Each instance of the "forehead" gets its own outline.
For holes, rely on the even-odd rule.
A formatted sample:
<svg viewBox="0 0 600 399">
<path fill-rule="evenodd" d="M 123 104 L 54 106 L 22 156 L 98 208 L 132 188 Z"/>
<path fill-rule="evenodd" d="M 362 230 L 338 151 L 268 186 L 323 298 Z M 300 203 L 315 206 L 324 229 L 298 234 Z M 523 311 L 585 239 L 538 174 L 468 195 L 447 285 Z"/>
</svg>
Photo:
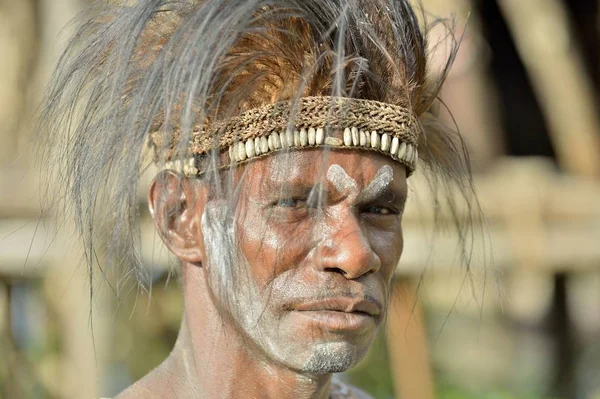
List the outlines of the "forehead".
<svg viewBox="0 0 600 399">
<path fill-rule="evenodd" d="M 267 185 L 280 187 L 287 185 L 312 185 L 321 180 L 326 180 L 327 172 L 332 165 L 339 165 L 348 176 L 355 180 L 359 187 L 368 185 L 382 168 L 387 165 L 393 169 L 393 180 L 391 184 L 397 189 L 406 190 L 406 166 L 384 155 L 370 151 L 350 150 L 337 150 L 307 149 L 305 150 L 278 154 L 247 164 L 243 172 L 244 178 L 250 185 L 263 188 Z"/>
</svg>

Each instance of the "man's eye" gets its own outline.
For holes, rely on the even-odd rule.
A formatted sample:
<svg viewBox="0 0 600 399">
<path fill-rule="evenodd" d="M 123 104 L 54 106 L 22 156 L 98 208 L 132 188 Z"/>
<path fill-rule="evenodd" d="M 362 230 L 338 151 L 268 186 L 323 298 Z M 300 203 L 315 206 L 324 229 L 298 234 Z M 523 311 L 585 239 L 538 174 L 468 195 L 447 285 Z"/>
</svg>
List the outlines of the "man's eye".
<svg viewBox="0 0 600 399">
<path fill-rule="evenodd" d="M 399 213 L 398 211 L 389 207 L 377 205 L 372 205 L 370 206 L 364 207 L 362 210 L 363 213 L 375 214 L 380 215 L 394 215 Z"/>
<path fill-rule="evenodd" d="M 308 203 L 304 200 L 293 198 L 283 198 L 285 199 L 280 199 L 276 202 L 275 206 L 279 207 L 288 208 L 306 208 Z"/>
</svg>

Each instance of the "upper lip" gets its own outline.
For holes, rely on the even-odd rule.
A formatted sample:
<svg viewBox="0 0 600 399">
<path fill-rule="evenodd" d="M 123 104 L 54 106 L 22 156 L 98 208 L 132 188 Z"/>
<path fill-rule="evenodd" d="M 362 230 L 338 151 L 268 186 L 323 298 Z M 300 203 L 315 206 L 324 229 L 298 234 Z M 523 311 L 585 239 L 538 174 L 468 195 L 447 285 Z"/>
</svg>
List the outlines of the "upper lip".
<svg viewBox="0 0 600 399">
<path fill-rule="evenodd" d="M 335 298 L 331 298 L 316 300 L 308 300 L 300 302 L 294 306 L 294 310 L 303 311 L 317 311 L 321 310 L 336 311 L 348 313 L 364 313 L 374 317 L 378 316 L 381 312 L 381 304 L 377 301 L 373 299 L 337 297 Z"/>
</svg>

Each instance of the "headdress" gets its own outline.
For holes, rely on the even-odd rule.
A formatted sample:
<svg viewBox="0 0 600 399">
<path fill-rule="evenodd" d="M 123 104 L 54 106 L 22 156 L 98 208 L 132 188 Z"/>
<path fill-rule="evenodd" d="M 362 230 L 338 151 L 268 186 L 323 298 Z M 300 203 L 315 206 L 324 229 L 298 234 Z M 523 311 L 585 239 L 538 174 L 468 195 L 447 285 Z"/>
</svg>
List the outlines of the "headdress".
<svg viewBox="0 0 600 399">
<path fill-rule="evenodd" d="M 202 160 L 213 151 L 226 149 L 218 158 L 218 168 L 234 166 L 285 150 L 296 150 L 308 148 L 323 147 L 333 149 L 347 149 L 375 151 L 388 156 L 405 165 L 411 174 L 416 168 L 418 159 L 417 144 L 420 128 L 417 118 L 406 108 L 376 101 L 337 97 L 320 96 L 300 98 L 297 103 L 289 102 L 282 102 L 250 110 L 238 116 L 205 129 L 194 129 L 190 151 L 192 155 L 185 160 L 170 160 L 165 167 L 181 171 L 188 175 L 198 175 L 210 167 Z M 219 137 L 217 144 L 213 137 Z"/>
<path fill-rule="evenodd" d="M 445 66 L 435 74 L 429 66 L 428 26 L 423 16 L 420 23 L 408 0 L 140 0 L 121 4 L 115 1 L 99 2 L 79 17 L 77 29 L 50 82 L 39 125 L 41 158 L 48 183 L 58 186 L 59 208 L 73 213 L 88 251 L 87 257 L 90 267 L 95 261 L 98 242 L 106 243 L 107 262 L 132 265 L 140 273 L 137 188 L 142 171 L 149 167 L 145 150 L 152 148 L 154 162 L 194 175 L 200 174 L 207 184 L 219 186 L 219 173 L 206 173 L 249 162 L 268 154 L 316 146 L 331 150 L 377 151 L 405 164 L 410 174 L 419 162 L 436 202 L 446 202 L 453 212 L 457 207 L 451 189 L 456 186 L 470 206 L 471 181 L 465 148 L 459 134 L 438 124 L 431 111 L 457 48 L 453 46 Z M 458 238 L 463 241 L 467 227 L 457 220 Z M 220 193 L 231 198 L 234 190 Z"/>
</svg>

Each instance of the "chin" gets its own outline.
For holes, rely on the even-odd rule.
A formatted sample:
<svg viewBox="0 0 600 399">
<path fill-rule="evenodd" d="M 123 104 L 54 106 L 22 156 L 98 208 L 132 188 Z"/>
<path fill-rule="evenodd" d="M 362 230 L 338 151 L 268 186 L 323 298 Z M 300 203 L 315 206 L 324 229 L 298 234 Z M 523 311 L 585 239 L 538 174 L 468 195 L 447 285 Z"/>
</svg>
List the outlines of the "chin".
<svg viewBox="0 0 600 399">
<path fill-rule="evenodd" d="M 376 335 L 376 329 L 349 334 L 339 334 L 325 333 L 320 329 L 296 329 L 294 334 L 285 334 L 271 340 L 263 340 L 261 345 L 269 357 L 286 367 L 304 374 L 317 375 L 322 375 L 343 372 L 355 366 L 367 353 Z"/>
<path fill-rule="evenodd" d="M 342 341 L 332 342 L 319 343 L 312 350 L 308 359 L 302 367 L 303 372 L 317 375 L 343 372 L 355 366 L 364 356 L 368 350 L 368 346 L 358 347 L 354 344 Z"/>
</svg>

